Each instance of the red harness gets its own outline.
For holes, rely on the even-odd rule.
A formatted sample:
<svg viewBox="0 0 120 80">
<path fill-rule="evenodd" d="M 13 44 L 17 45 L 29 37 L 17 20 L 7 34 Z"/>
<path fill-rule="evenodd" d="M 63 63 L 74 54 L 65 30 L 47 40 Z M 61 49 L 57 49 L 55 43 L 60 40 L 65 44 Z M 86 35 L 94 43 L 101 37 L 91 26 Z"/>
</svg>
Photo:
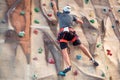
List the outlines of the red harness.
<svg viewBox="0 0 120 80">
<path fill-rule="evenodd" d="M 63 42 L 67 43 L 69 41 L 65 39 L 64 40 L 65 33 L 63 37 L 63 38 L 59 40 L 59 42 Z M 75 30 L 73 28 L 69 27 L 69 32 L 75 32 Z M 73 42 L 79 37 L 76 36 L 70 41 Z M 64 28 L 60 28 L 60 32 L 58 33 L 64 32 Z"/>
</svg>

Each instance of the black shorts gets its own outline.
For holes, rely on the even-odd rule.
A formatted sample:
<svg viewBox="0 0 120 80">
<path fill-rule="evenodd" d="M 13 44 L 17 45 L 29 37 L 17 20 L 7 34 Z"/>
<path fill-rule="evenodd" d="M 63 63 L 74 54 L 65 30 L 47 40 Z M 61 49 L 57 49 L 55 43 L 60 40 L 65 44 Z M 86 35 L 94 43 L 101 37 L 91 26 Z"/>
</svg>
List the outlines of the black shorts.
<svg viewBox="0 0 120 80">
<path fill-rule="evenodd" d="M 60 45 L 61 49 L 64 49 L 68 47 L 67 42 L 61 42 L 60 40 L 62 39 L 72 42 L 73 45 L 74 46 L 80 45 L 81 43 L 81 42 L 78 38 L 77 34 L 74 32 L 61 32 L 60 34 L 59 32 L 58 39 L 59 43 L 60 41 Z M 74 37 L 75 39 L 76 40 L 72 41 L 73 39 Z"/>
</svg>

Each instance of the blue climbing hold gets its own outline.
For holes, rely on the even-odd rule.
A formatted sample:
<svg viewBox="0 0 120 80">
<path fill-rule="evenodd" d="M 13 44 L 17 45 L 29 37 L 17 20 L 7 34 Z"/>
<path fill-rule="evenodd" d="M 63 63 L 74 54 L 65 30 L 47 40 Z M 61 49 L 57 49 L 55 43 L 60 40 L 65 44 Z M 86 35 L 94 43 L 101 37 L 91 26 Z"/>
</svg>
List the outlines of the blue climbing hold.
<svg viewBox="0 0 120 80">
<path fill-rule="evenodd" d="M 80 55 L 76 55 L 76 59 L 79 60 L 83 57 Z"/>
</svg>

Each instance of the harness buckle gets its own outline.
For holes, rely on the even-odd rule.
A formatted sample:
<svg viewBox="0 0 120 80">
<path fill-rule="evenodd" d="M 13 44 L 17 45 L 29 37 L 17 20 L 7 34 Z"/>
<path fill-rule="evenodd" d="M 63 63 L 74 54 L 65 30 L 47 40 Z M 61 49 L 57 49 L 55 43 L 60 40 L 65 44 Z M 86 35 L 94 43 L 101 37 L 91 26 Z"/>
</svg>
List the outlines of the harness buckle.
<svg viewBox="0 0 120 80">
<path fill-rule="evenodd" d="M 66 27 L 62 30 L 68 32 L 69 32 L 69 27 Z"/>
</svg>

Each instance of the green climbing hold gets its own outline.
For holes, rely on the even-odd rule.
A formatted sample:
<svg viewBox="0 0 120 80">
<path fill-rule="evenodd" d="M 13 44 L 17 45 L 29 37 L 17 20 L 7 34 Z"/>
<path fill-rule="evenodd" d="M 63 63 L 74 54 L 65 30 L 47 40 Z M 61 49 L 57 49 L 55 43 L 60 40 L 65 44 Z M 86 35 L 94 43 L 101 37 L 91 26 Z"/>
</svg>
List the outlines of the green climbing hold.
<svg viewBox="0 0 120 80">
<path fill-rule="evenodd" d="M 39 20 L 34 20 L 35 23 L 38 24 L 40 23 Z"/>
<path fill-rule="evenodd" d="M 41 48 L 39 48 L 38 51 L 38 53 L 42 53 L 43 49 Z"/>
<path fill-rule="evenodd" d="M 95 20 L 91 19 L 93 20 L 90 20 L 91 23 L 95 23 Z"/>
<path fill-rule="evenodd" d="M 24 31 L 20 31 L 22 32 L 19 32 L 18 36 L 20 37 L 24 37 L 25 36 L 25 32 Z"/>
<path fill-rule="evenodd" d="M 88 4 L 89 0 L 85 0 L 85 3 Z"/>
<path fill-rule="evenodd" d="M 99 45 L 98 43 L 96 47 L 99 48 L 101 46 L 100 42 Z"/>
<path fill-rule="evenodd" d="M 39 8 L 35 8 L 34 10 L 35 12 L 39 12 Z"/>
<path fill-rule="evenodd" d="M 100 75 L 103 77 L 105 77 L 105 74 L 103 73 Z"/>
<path fill-rule="evenodd" d="M 108 65 L 107 68 L 108 70 Z"/>
<path fill-rule="evenodd" d="M 26 12 L 22 11 L 21 10 L 20 15 L 25 15 L 25 13 Z"/>
</svg>

